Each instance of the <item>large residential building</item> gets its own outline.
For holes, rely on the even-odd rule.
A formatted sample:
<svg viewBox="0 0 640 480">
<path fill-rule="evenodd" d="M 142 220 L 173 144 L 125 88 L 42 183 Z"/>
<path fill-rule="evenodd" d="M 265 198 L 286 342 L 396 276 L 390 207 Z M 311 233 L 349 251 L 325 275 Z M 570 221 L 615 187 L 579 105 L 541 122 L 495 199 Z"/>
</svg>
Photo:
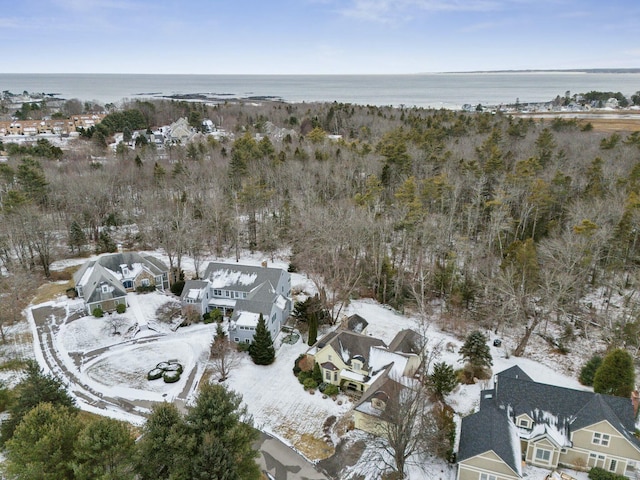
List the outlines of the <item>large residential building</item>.
<svg viewBox="0 0 640 480">
<path fill-rule="evenodd" d="M 74 284 L 78 296 L 84 299 L 87 313 L 91 314 L 96 307 L 104 311 L 114 311 L 119 303 L 126 305 L 126 294 L 140 287 L 154 286 L 161 291 L 169 288 L 168 267 L 155 257 L 134 252 L 125 252 L 105 255 L 85 263 L 73 276 Z"/>
<path fill-rule="evenodd" d="M 202 315 L 215 309 L 219 310 L 230 319 L 229 330 L 229 338 L 236 343 L 251 343 L 260 315 L 262 315 L 273 338 L 277 335 L 291 313 L 291 276 L 285 269 L 269 267 L 265 264 L 261 266 L 256 266 L 211 262 L 207 267 L 202 280 L 190 280 L 186 282 L 181 297 L 182 306 L 185 311 L 191 309 Z"/>
<path fill-rule="evenodd" d="M 520 480 L 523 476 L 522 463 L 552 469 L 562 466 L 580 470 L 599 467 L 616 474 L 634 478 L 640 463 L 640 441 L 635 435 L 635 414 L 632 399 L 555 386 L 533 381 L 520 367 L 514 366 L 496 375 L 493 389 L 482 391 L 479 411 L 462 419 L 458 457 L 457 480 Z"/>
</svg>

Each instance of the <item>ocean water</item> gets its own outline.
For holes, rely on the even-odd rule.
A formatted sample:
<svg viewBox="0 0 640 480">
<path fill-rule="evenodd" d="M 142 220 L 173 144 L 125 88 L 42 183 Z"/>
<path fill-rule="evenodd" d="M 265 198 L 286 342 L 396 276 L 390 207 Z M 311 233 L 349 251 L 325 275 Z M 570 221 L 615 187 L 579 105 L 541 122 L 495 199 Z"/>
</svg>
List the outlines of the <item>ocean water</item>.
<svg viewBox="0 0 640 480">
<path fill-rule="evenodd" d="M 620 92 L 628 96 L 640 90 L 640 73 L 509 72 L 501 73 L 455 73 L 400 75 L 159 75 L 123 74 L 0 74 L 0 91 L 8 90 L 13 93 L 34 92 L 53 94 L 61 98 L 78 98 L 84 101 L 97 101 L 101 103 L 117 103 L 123 99 L 158 97 L 173 95 L 201 94 L 222 99 L 261 97 L 271 97 L 288 102 L 305 102 L 324 101 L 374 105 L 413 106 L 436 108 L 458 108 L 464 104 L 499 105 L 518 101 L 522 103 L 550 101 L 558 95 L 584 93 L 594 90 Z"/>
</svg>

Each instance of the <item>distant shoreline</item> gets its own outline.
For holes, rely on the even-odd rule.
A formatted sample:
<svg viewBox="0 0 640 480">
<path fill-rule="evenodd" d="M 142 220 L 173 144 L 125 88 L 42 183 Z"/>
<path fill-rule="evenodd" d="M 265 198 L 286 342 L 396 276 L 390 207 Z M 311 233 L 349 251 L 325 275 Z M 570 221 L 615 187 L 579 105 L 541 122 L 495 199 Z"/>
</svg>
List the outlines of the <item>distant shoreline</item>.
<svg viewBox="0 0 640 480">
<path fill-rule="evenodd" d="M 505 70 L 487 70 L 465 71 L 456 71 L 440 72 L 438 73 L 451 74 L 491 74 L 502 73 L 511 74 L 524 73 L 528 74 L 537 73 L 557 73 L 564 74 L 568 73 L 595 74 L 636 74 L 640 73 L 640 68 L 595 68 L 591 69 L 527 69 Z"/>
</svg>

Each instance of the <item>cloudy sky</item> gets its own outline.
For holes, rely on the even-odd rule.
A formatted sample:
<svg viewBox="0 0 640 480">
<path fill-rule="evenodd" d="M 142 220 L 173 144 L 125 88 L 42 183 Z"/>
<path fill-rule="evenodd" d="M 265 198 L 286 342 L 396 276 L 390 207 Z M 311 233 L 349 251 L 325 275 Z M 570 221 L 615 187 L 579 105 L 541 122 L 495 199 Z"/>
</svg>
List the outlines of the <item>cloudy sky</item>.
<svg viewBox="0 0 640 480">
<path fill-rule="evenodd" d="M 198 74 L 367 74 L 522 69 L 621 68 L 640 67 L 640 1 L 634 0 L 170 0 L 13 0 L 10 8 L 0 8 L 0 37 L 3 47 L 0 59 L 0 71 L 7 73 L 175 73 Z"/>
</svg>

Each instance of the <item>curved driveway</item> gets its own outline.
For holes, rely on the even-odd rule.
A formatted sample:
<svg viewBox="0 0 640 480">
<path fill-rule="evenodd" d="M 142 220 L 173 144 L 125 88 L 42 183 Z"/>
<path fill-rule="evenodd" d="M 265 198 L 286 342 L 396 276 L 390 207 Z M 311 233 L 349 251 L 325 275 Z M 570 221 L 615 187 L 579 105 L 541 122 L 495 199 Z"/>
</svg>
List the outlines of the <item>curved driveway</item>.
<svg viewBox="0 0 640 480">
<path fill-rule="evenodd" d="M 34 330 L 34 347 L 36 351 L 36 357 L 45 369 L 64 379 L 78 402 L 93 409 L 101 409 L 107 416 L 109 411 L 123 412 L 132 422 L 140 423 L 145 420 L 138 407 L 151 408 L 149 402 L 132 401 L 107 395 L 83 384 L 80 380 L 66 365 L 54 345 L 55 335 L 62 324 L 79 317 L 71 315 L 64 306 L 44 306 L 31 309 L 30 321 Z M 260 456 L 256 460 L 264 472 L 268 472 L 274 480 L 330 480 L 327 475 L 319 473 L 309 461 L 279 440 L 261 432 L 260 440 L 253 446 L 260 451 Z M 194 380 L 194 370 L 189 378 L 185 387 L 178 400 L 178 406 L 184 408 L 187 395 Z M 98 349 L 89 355 L 98 355 L 102 349 Z M 143 341 L 150 341 L 154 337 L 146 337 Z M 74 362 L 82 361 L 74 358 Z"/>
</svg>

